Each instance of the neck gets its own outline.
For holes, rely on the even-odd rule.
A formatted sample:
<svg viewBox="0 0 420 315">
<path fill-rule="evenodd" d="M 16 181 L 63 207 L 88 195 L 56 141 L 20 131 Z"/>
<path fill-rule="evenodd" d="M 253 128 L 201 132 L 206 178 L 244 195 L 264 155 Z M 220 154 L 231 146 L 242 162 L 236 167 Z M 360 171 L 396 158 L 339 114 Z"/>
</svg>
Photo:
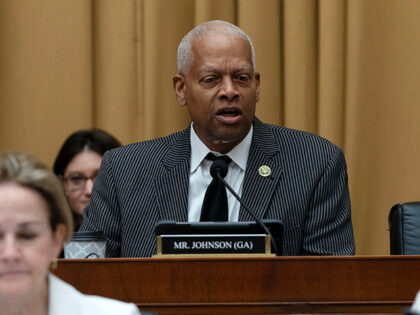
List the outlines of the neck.
<svg viewBox="0 0 420 315">
<path fill-rule="evenodd" d="M 210 143 L 210 145 L 208 144 L 206 144 L 210 150 L 223 154 L 226 154 L 232 150 L 237 144 L 236 142 L 235 144 L 229 143 Z"/>
<path fill-rule="evenodd" d="M 193 132 L 199 140 L 201 142 L 210 150 L 216 152 L 223 154 L 227 154 L 242 142 L 246 138 L 252 128 L 251 124 L 248 129 L 234 135 L 225 136 L 227 135 L 221 135 L 217 136 L 217 135 L 210 136 L 205 133 L 201 132 L 196 127 L 193 122 L 191 129 L 191 132 Z"/>
<path fill-rule="evenodd" d="M 48 287 L 46 286 L 40 290 L 35 290 L 34 294 L 27 294 L 22 296 L 16 297 L 9 297 L 11 296 L 4 297 L 0 297 L 0 315 L 48 315 Z"/>
<path fill-rule="evenodd" d="M 73 212 L 74 224 L 74 231 L 78 231 L 78 230 L 80 227 L 82 223 L 82 216 L 73 211 L 71 212 Z"/>
</svg>

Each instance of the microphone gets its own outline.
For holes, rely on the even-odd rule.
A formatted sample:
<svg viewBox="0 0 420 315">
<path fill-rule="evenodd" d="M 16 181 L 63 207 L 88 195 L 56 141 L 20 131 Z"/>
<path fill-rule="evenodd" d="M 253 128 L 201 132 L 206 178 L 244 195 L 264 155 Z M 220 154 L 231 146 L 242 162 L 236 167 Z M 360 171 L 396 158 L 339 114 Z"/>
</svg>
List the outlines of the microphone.
<svg viewBox="0 0 420 315">
<path fill-rule="evenodd" d="M 265 224 L 261 220 L 257 218 L 254 214 L 244 203 L 241 198 L 223 178 L 227 175 L 228 169 L 228 165 L 224 160 L 218 159 L 213 162 L 210 168 L 210 173 L 213 178 L 218 178 L 239 202 L 247 212 L 260 226 L 266 233 L 270 236 L 271 244 L 276 255 L 276 256 L 280 256 L 276 243 L 272 234 Z"/>
</svg>

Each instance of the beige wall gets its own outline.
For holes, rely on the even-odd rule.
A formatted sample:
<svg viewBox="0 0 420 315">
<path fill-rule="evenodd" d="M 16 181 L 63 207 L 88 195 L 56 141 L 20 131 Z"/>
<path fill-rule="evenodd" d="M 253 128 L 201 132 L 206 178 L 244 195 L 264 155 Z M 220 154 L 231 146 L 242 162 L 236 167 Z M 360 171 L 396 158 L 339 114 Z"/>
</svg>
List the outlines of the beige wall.
<svg viewBox="0 0 420 315">
<path fill-rule="evenodd" d="M 36 155 L 51 165 L 62 142 L 69 133 L 81 128 L 99 127 L 108 130 L 125 143 L 162 136 L 185 127 L 189 121 L 187 112 L 177 104 L 171 86 L 171 79 L 176 70 L 176 48 L 182 36 L 196 24 L 211 19 L 223 19 L 237 24 L 250 34 L 256 48 L 257 68 L 261 73 L 261 100 L 257 107 L 257 115 L 264 121 L 317 133 L 331 140 L 343 149 L 347 158 L 354 227 L 358 254 L 388 254 L 387 214 L 391 206 L 398 202 L 420 199 L 419 189 L 420 169 L 418 165 L 420 125 L 417 121 L 420 114 L 420 4 L 420 0 L 368 0 L 195 0 L 71 0 L 1 0 L 0 5 L 0 150 L 22 150 Z"/>
</svg>

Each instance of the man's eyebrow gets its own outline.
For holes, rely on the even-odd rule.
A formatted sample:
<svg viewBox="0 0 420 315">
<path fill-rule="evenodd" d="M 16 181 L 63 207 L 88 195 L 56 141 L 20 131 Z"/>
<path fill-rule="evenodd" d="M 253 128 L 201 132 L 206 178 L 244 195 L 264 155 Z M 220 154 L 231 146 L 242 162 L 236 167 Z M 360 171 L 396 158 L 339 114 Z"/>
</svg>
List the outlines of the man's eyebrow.
<svg viewBox="0 0 420 315">
<path fill-rule="evenodd" d="M 213 66 L 205 66 L 199 70 L 200 73 L 213 72 L 218 72 L 219 70 L 217 67 Z M 251 71 L 253 70 L 251 66 L 246 64 L 240 66 L 235 69 L 235 72 L 246 71 Z"/>
<path fill-rule="evenodd" d="M 254 69 L 249 65 L 243 65 L 237 68 L 237 72 L 242 71 L 251 71 Z"/>
<path fill-rule="evenodd" d="M 218 71 L 217 67 L 211 66 L 206 66 L 200 69 L 200 73 L 209 72 L 216 72 Z"/>
</svg>

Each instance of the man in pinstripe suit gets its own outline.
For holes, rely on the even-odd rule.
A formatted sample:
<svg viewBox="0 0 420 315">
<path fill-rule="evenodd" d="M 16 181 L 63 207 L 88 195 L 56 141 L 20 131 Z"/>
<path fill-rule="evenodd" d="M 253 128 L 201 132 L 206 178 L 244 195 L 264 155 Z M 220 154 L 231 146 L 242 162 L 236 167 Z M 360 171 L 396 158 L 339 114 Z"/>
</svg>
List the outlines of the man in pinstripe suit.
<svg viewBox="0 0 420 315">
<path fill-rule="evenodd" d="M 90 204 L 84 211 L 82 230 L 103 230 L 107 240 L 107 257 L 149 257 L 156 252 L 154 229 L 157 220 L 199 221 L 205 190 L 212 179 L 209 173 L 210 163 L 204 157 L 210 152 L 227 155 L 232 159 L 226 179 L 242 197 L 244 201 L 260 218 L 279 219 L 284 223 L 285 230 L 282 248 L 282 255 L 351 255 L 355 252 L 345 160 L 341 150 L 323 138 L 307 133 L 262 123 L 255 116 L 255 109 L 259 96 L 260 74 L 255 71 L 254 49 L 248 35 L 232 24 L 220 21 L 211 21 L 198 26 L 188 33 L 181 42 L 178 49 L 178 73 L 172 80 L 178 102 L 187 107 L 193 123 L 186 129 L 166 137 L 130 145 L 107 152 L 104 156 L 99 174 L 94 186 Z M 228 193 L 229 221 L 250 221 L 251 217 L 242 209 L 237 201 Z"/>
</svg>

